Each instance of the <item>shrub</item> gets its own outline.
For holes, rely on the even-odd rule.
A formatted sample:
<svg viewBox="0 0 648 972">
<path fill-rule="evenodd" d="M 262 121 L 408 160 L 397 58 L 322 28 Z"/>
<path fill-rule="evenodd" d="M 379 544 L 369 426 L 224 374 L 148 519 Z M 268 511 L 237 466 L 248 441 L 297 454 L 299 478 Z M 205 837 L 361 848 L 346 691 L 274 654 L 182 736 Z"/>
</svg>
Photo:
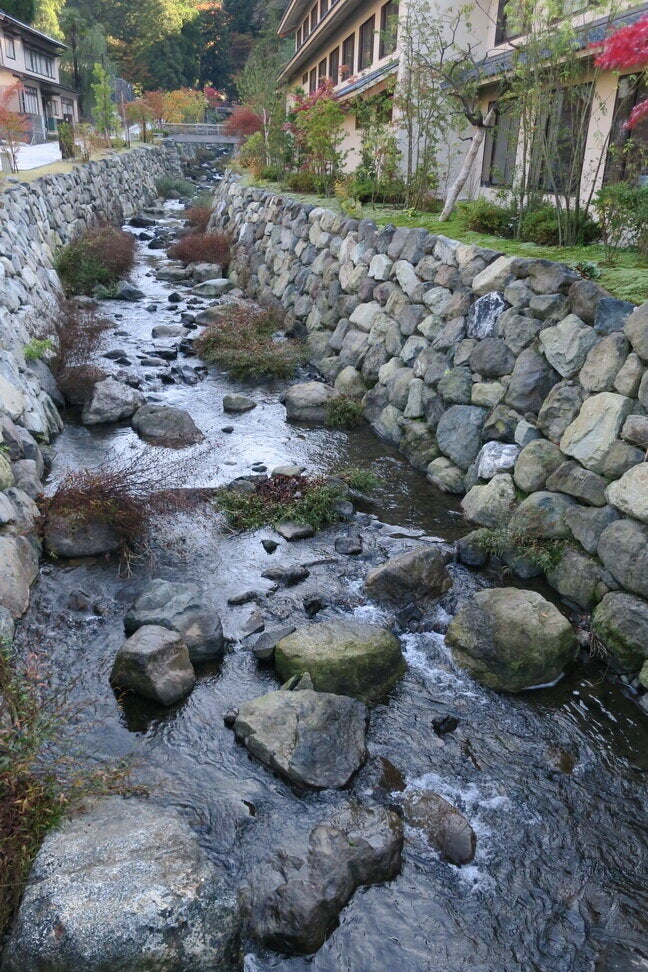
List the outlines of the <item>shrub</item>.
<svg viewBox="0 0 648 972">
<path fill-rule="evenodd" d="M 53 345 L 51 339 L 39 339 L 33 338 L 23 349 L 23 353 L 26 361 L 31 361 L 39 359 L 49 352 L 53 350 Z"/>
<path fill-rule="evenodd" d="M 100 316 L 91 308 L 79 307 L 74 301 L 61 299 L 54 320 L 54 325 L 58 340 L 58 344 L 53 369 L 56 376 L 60 377 L 68 368 L 88 365 L 94 358 L 100 346 L 103 334 L 113 326 L 110 320 Z"/>
<path fill-rule="evenodd" d="M 292 377 L 298 366 L 306 360 L 305 349 L 301 343 L 292 339 L 278 339 L 277 334 L 283 326 L 283 322 L 276 310 L 245 303 L 224 306 L 222 316 L 207 327 L 194 343 L 195 351 L 206 361 L 220 365 L 237 378 L 268 376 L 282 378 Z"/>
<path fill-rule="evenodd" d="M 75 136 L 73 126 L 67 122 L 59 122 L 57 127 L 59 147 L 63 161 L 64 160 L 74 159 L 75 155 Z"/>
<path fill-rule="evenodd" d="M 531 537 L 523 533 L 512 531 L 506 527 L 480 530 L 477 542 L 480 548 L 491 555 L 501 558 L 508 554 L 513 554 L 524 557 L 541 569 L 546 573 L 558 566 L 564 554 L 566 541 L 558 539 L 547 539 Z"/>
<path fill-rule="evenodd" d="M 342 395 L 329 402 L 326 411 L 326 425 L 332 428 L 341 429 L 350 429 L 358 427 L 364 420 L 362 402 L 349 396 Z"/>
<path fill-rule="evenodd" d="M 286 184 L 290 190 L 298 193 L 311 194 L 317 193 L 318 185 L 316 177 L 313 173 L 304 171 L 289 173 L 286 178 Z"/>
<path fill-rule="evenodd" d="M 274 182 L 278 182 L 284 177 L 284 167 L 277 165 L 270 165 L 263 168 L 260 173 L 260 178 L 266 181 Z"/>
<path fill-rule="evenodd" d="M 525 241 L 547 246 L 557 246 L 561 244 L 560 223 L 558 214 L 553 206 L 545 206 L 529 211 L 522 218 L 520 225 L 520 238 Z M 577 224 L 575 242 L 579 244 L 585 244 L 593 242 L 599 236 L 599 229 L 596 223 L 586 215 L 582 215 Z"/>
<path fill-rule="evenodd" d="M 600 220 L 602 237 L 608 261 L 614 262 L 618 248 L 624 245 L 635 245 L 643 257 L 648 256 L 648 186 L 635 186 L 622 182 L 605 186 L 597 192 L 595 206 Z"/>
<path fill-rule="evenodd" d="M 165 199 L 191 198 L 196 194 L 195 186 L 188 180 L 172 176 L 164 176 L 156 182 L 156 188 L 158 195 Z"/>
<path fill-rule="evenodd" d="M 212 213 L 211 207 L 207 205 L 194 205 L 187 210 L 185 219 L 194 232 L 201 233 L 206 233 L 207 229 Z"/>
<path fill-rule="evenodd" d="M 328 481 L 321 477 L 312 478 L 301 476 L 274 476 L 257 485 L 253 494 L 245 494 L 229 489 L 220 490 L 215 499 L 216 506 L 225 512 L 231 525 L 238 529 L 256 529 L 262 526 L 289 520 L 310 524 L 315 530 L 341 519 L 336 510 L 336 504 L 347 495 L 344 485 Z"/>
<path fill-rule="evenodd" d="M 457 209 L 459 221 L 463 228 L 476 232 L 492 235 L 507 236 L 511 235 L 511 223 L 513 215 L 512 210 L 507 207 L 499 205 L 483 197 L 480 197 L 474 201 L 461 203 Z"/>
<path fill-rule="evenodd" d="M 19 903 L 32 862 L 46 833 L 59 822 L 70 806 L 90 795 L 124 792 L 127 787 L 127 764 L 99 765 L 87 754 L 61 741 L 75 714 L 55 689 L 49 689 L 47 680 L 37 657 L 31 654 L 22 665 L 15 663 L 8 645 L 0 640 L 0 835 L 0 871 L 2 878 L 0 893 L 0 940 L 4 938 Z"/>
<path fill-rule="evenodd" d="M 172 464 L 161 474 L 158 460 L 152 455 L 140 454 L 128 461 L 109 460 L 96 467 L 69 472 L 63 477 L 53 494 L 40 499 L 40 530 L 45 533 L 50 518 L 60 518 L 78 523 L 98 521 L 110 527 L 119 537 L 122 562 L 128 566 L 132 560 L 149 553 L 149 538 L 153 524 L 162 518 L 166 519 L 180 511 L 197 508 L 204 498 L 204 494 L 199 490 L 178 489 L 175 483 L 178 472 L 186 479 L 186 459 Z"/>
<path fill-rule="evenodd" d="M 230 258 L 230 238 L 224 233 L 216 231 L 208 233 L 203 232 L 189 233 L 182 237 L 168 249 L 168 255 L 173 259 L 178 260 L 186 265 L 196 262 L 203 262 L 219 264 L 226 273 Z"/>
<path fill-rule="evenodd" d="M 130 271 L 134 263 L 136 242 L 133 235 L 107 224 L 103 224 L 88 230 L 61 250 L 56 261 L 56 268 L 67 294 L 90 294 L 96 285 L 110 286 Z"/>
<path fill-rule="evenodd" d="M 340 479 L 349 486 L 352 490 L 363 493 L 370 493 L 376 490 L 383 484 L 381 479 L 369 470 L 356 467 L 350 467 L 336 472 L 336 478 Z"/>
</svg>

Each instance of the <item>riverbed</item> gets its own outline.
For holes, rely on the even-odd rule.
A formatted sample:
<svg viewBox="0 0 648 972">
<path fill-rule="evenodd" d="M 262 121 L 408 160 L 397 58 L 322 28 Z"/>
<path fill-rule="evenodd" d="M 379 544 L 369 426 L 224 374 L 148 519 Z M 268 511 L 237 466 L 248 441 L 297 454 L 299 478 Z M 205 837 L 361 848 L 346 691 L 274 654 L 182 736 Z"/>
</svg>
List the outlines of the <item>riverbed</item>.
<svg viewBox="0 0 648 972">
<path fill-rule="evenodd" d="M 453 587 L 425 617 L 400 623 L 408 669 L 386 703 L 372 708 L 368 740 L 370 759 L 346 791 L 301 794 L 250 757 L 222 721 L 227 709 L 279 686 L 272 669 L 260 667 L 250 650 L 255 638 L 242 636 L 252 610 L 261 610 L 267 630 L 282 623 L 307 624 L 304 602 L 318 597 L 324 604 L 316 619 L 345 616 L 391 624 L 397 620 L 368 601 L 361 583 L 369 567 L 420 542 L 449 544 L 468 531 L 456 501 L 437 491 L 394 450 L 377 439 L 368 427 L 347 432 L 287 423 L 280 397 L 286 382 L 243 384 L 187 354 L 154 369 L 140 364 L 138 357 L 177 346 L 178 338 L 152 340 L 152 326 L 178 322 L 182 311 L 198 311 L 210 302 L 192 302 L 188 288 L 155 279 L 167 258 L 141 239 L 133 281 L 147 297 L 134 303 L 103 301 L 100 309 L 115 325 L 105 336 L 103 353 L 120 349 L 131 365 L 98 360 L 104 370 L 138 375 L 151 399 L 187 409 L 205 436 L 204 444 L 181 452 L 144 445 L 127 424 L 84 428 L 76 411 L 67 411 L 47 489 L 52 489 L 66 471 L 98 465 L 108 457 L 154 456 L 162 479 L 171 464 L 175 486 L 212 488 L 252 472 L 252 465 L 297 464 L 319 474 L 354 465 L 373 470 L 384 482 L 372 499 L 361 502 L 355 519 L 267 554 L 260 540 L 277 536 L 269 529 L 235 535 L 219 515 L 183 513 L 157 526 L 149 555 L 126 574 L 112 561 L 45 562 L 17 637 L 18 645 L 38 650 L 47 660 L 49 682 L 72 705 L 74 737 L 98 759 L 131 758 L 133 781 L 148 788 L 150 801 L 179 809 L 197 831 L 206 850 L 236 888 L 272 848 L 285 847 L 339 805 L 370 798 L 377 757 L 387 758 L 401 773 L 408 788 L 431 788 L 464 812 L 478 836 L 475 862 L 460 869 L 444 862 L 427 845 L 421 832 L 407 828 L 402 873 L 390 884 L 358 890 L 322 948 L 312 957 L 285 957 L 247 944 L 246 972 L 375 972 L 397 968 L 406 972 L 623 972 L 648 968 L 645 774 L 648 749 L 645 717 L 596 659 L 585 659 L 556 687 L 511 697 L 485 690 L 453 665 L 443 634 L 462 597 L 485 586 L 510 586 L 512 577 L 451 564 Z M 168 711 L 133 697 L 118 701 L 107 680 L 123 636 L 123 618 L 128 607 L 151 577 L 197 582 L 209 595 L 220 613 L 229 647 L 222 664 L 203 666 L 192 695 Z M 260 575 L 270 565 L 306 564 L 311 574 L 299 587 L 278 591 Z M 251 395 L 258 407 L 243 415 L 225 415 L 222 396 L 233 391 Z M 360 532 L 365 549 L 359 558 L 336 554 L 335 538 Z M 227 599 L 251 589 L 257 601 L 233 607 Z M 162 221 L 172 229 L 182 214 L 171 204 Z M 446 715 L 458 720 L 453 732 L 435 728 Z"/>
</svg>

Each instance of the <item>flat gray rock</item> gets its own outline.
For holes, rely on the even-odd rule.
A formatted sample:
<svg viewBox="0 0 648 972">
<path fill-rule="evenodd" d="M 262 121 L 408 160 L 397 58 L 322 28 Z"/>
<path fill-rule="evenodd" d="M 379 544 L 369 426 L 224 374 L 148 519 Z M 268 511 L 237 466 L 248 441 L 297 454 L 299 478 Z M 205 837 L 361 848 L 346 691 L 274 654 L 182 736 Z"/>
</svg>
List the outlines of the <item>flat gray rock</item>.
<svg viewBox="0 0 648 972">
<path fill-rule="evenodd" d="M 144 439 L 154 444 L 174 448 L 183 448 L 201 442 L 204 437 L 202 433 L 196 426 L 188 412 L 171 406 L 154 404 L 147 404 L 135 412 L 132 419 L 132 425 L 136 432 Z"/>
<path fill-rule="evenodd" d="M 366 758 L 365 738 L 367 714 L 363 703 L 348 697 L 306 690 L 297 692 L 277 691 L 241 704 L 233 727 L 236 736 L 257 759 L 295 784 L 316 789 L 339 788 L 347 784 Z"/>
<path fill-rule="evenodd" d="M 175 704 L 191 690 L 195 682 L 195 675 L 186 645 L 178 633 L 157 625 L 146 625 L 139 628 L 122 646 L 116 656 L 110 678 L 112 687 L 131 691 L 166 706 Z"/>
<path fill-rule="evenodd" d="M 113 378 L 108 378 L 95 384 L 89 402 L 83 407 L 82 420 L 85 425 L 92 425 L 115 422 L 131 417 L 146 402 L 143 394 L 130 386 Z"/>
<path fill-rule="evenodd" d="M 314 529 L 311 525 L 292 521 L 286 521 L 280 523 L 275 526 L 276 532 L 287 541 L 292 542 L 313 537 L 315 533 Z"/>
<path fill-rule="evenodd" d="M 179 632 L 186 645 L 193 665 L 222 658 L 224 645 L 222 624 L 218 615 L 199 586 L 191 583 L 178 583 L 158 578 L 151 581 L 130 607 L 124 619 L 125 632 L 130 635 L 144 625 L 156 625 Z"/>
<path fill-rule="evenodd" d="M 32 867 L 26 889 L 3 959 L 3 972 L 42 972 L 45 968 L 65 972 L 104 972 L 118 969 L 122 972 L 141 972 L 145 969 L 179 972 L 236 972 L 240 969 L 237 944 L 239 928 L 238 910 L 234 897 L 223 889 L 216 872 L 201 849 L 196 836 L 176 811 L 140 800 L 111 797 L 99 800 L 88 810 L 64 821 L 61 827 L 47 836 Z"/>
<path fill-rule="evenodd" d="M 243 413 L 251 410 L 257 407 L 257 403 L 250 397 L 242 394 L 229 394 L 224 396 L 223 401 L 223 410 L 227 413 Z"/>
</svg>

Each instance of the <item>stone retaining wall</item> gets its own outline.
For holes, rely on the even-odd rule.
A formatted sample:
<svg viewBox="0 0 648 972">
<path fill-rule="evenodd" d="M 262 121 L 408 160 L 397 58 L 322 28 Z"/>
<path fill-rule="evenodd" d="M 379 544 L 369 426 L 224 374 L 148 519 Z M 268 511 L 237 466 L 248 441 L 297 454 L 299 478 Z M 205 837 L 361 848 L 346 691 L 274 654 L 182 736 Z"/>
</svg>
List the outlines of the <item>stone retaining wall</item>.
<svg viewBox="0 0 648 972">
<path fill-rule="evenodd" d="M 635 671 L 648 654 L 648 353 L 648 302 L 639 308 L 615 298 L 562 263 L 510 256 L 415 229 L 380 227 L 240 184 L 232 175 L 219 187 L 211 226 L 231 230 L 236 240 L 230 277 L 259 301 L 280 301 L 293 328 L 306 337 L 313 362 L 339 392 L 363 397 L 365 415 L 380 436 L 396 445 L 440 489 L 462 495 L 465 514 L 475 525 L 529 541 L 565 540 L 568 544 L 561 563 L 547 574 L 549 582 L 571 603 L 586 611 L 598 606 L 594 619 L 596 631 L 603 634 L 618 615 L 632 616 L 632 631 L 614 641 L 608 632 L 604 641 L 622 669 Z M 512 542 L 506 558 L 510 566 L 527 578 L 542 571 Z M 468 561 L 478 562 L 482 555 L 471 537 L 459 547 Z"/>
<path fill-rule="evenodd" d="M 21 615 L 28 605 L 29 586 L 37 574 L 39 549 L 33 533 L 34 517 L 39 513 L 32 498 L 38 491 L 44 468 L 41 447 L 63 426 L 53 399 L 58 394 L 51 373 L 43 361 L 26 362 L 23 350 L 32 338 L 48 336 L 61 287 L 53 265 L 56 252 L 90 224 L 103 218 L 119 224 L 156 198 L 155 182 L 164 175 L 181 175 L 181 167 L 175 147 L 137 150 L 80 166 L 65 174 L 45 176 L 32 183 L 9 182 L 0 194 L 0 639 L 12 637 L 13 619 Z"/>
</svg>

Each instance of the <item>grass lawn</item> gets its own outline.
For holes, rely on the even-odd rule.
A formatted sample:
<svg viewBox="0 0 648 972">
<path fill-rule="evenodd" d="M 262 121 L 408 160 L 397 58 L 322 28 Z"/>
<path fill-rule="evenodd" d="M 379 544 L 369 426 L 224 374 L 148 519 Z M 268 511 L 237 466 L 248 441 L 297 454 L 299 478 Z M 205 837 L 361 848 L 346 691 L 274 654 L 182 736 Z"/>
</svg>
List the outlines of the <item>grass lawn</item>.
<svg viewBox="0 0 648 972">
<path fill-rule="evenodd" d="M 468 231 L 461 226 L 456 214 L 444 223 L 440 223 L 436 214 L 409 211 L 390 206 L 365 204 L 363 208 L 363 217 L 372 219 L 379 225 L 391 223 L 397 226 L 423 227 L 433 234 L 441 234 L 456 240 L 496 250 L 505 254 L 544 258 L 574 266 L 580 262 L 596 263 L 601 274 L 596 281 L 617 298 L 638 303 L 648 300 L 648 262 L 640 257 L 635 250 L 619 249 L 615 265 L 606 264 L 604 248 L 597 244 L 568 247 L 549 247 Z M 306 203 L 341 211 L 337 198 L 291 193 L 278 184 L 261 182 L 260 186 Z"/>
<path fill-rule="evenodd" d="M 85 164 L 78 160 L 59 160 L 53 163 L 22 171 L 17 174 L 5 173 L 0 174 L 0 192 L 16 183 L 10 182 L 7 177 L 17 180 L 21 183 L 31 183 L 44 176 L 61 174 L 71 172 L 77 167 Z M 112 148 L 93 153 L 90 161 L 98 161 L 118 154 L 122 154 L 140 148 L 150 148 L 155 146 L 149 143 L 145 144 L 133 141 L 131 148 L 116 149 Z"/>
</svg>

